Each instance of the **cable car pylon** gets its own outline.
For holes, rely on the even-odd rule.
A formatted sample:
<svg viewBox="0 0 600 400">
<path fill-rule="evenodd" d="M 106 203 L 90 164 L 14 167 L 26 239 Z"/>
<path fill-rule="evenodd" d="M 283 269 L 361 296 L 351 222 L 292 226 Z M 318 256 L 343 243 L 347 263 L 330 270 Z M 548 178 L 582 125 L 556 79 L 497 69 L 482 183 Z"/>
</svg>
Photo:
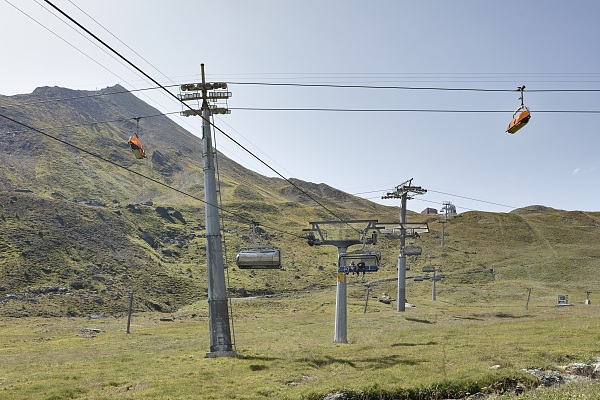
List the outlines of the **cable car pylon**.
<svg viewBox="0 0 600 400">
<path fill-rule="evenodd" d="M 377 240 L 377 220 L 337 220 L 333 221 L 326 221 L 310 222 L 311 228 L 302 230 L 308 232 L 306 236 L 309 246 L 322 245 L 332 245 L 338 247 L 338 264 L 336 294 L 336 307 L 334 333 L 334 343 L 347 343 L 347 274 L 354 272 L 374 272 L 378 270 L 381 256 L 379 252 L 367 252 L 363 251 L 347 252 L 348 247 L 360 244 L 364 245 L 369 244 L 375 244 Z M 355 228 L 359 224 L 366 227 L 362 229 Z M 331 230 L 326 230 L 327 226 L 331 227 Z M 369 236 L 370 231 L 374 234 Z"/>
<path fill-rule="evenodd" d="M 399 231 L 400 241 L 400 253 L 398 259 L 398 280 L 397 303 L 397 312 L 404 312 L 406 309 L 406 255 L 416 255 L 422 250 L 406 248 L 406 237 L 413 237 L 417 234 L 429 232 L 428 223 L 408 223 L 406 219 L 407 200 L 412 199 L 414 195 L 424 194 L 428 191 L 419 186 L 412 186 L 412 178 L 395 187 L 394 191 L 386 194 L 382 199 L 401 199 L 400 218 L 400 224 L 385 224 L 392 227 L 387 229 L 393 234 L 397 229 Z"/>
<path fill-rule="evenodd" d="M 192 91 L 194 96 L 179 98 L 183 101 L 193 98 L 202 99 L 202 105 L 200 110 L 194 110 L 185 116 L 202 116 L 202 153 L 204 176 L 205 207 L 207 280 L 210 351 L 206 353 L 206 358 L 223 357 L 236 357 L 236 353 L 231 333 L 223 254 L 223 248 L 220 225 L 216 178 L 216 151 L 213 142 L 209 119 L 212 114 L 227 113 L 221 109 L 209 107 L 208 100 L 216 95 L 208 90 L 227 89 L 226 83 L 211 83 L 205 82 L 204 64 L 201 64 L 202 83 L 180 85 L 180 91 Z"/>
</svg>

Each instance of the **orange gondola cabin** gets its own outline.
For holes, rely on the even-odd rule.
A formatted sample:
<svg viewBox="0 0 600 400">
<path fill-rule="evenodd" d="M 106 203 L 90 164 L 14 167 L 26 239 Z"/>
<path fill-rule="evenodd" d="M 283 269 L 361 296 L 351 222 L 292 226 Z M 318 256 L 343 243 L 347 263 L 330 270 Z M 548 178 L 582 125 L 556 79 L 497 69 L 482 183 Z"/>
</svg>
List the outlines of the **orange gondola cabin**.
<svg viewBox="0 0 600 400">
<path fill-rule="evenodd" d="M 137 159 L 141 159 L 146 158 L 146 155 L 144 151 L 141 143 L 136 137 L 132 136 L 128 139 L 128 143 L 132 150 L 136 158 Z"/>
</svg>

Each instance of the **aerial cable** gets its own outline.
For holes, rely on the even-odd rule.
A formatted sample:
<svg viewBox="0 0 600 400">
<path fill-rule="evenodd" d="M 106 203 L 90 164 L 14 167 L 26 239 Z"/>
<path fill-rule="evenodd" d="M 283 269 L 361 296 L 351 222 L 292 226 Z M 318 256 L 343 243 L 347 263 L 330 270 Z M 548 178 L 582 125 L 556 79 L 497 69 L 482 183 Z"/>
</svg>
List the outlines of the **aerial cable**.
<svg viewBox="0 0 600 400">
<path fill-rule="evenodd" d="M 518 208 L 518 207 L 507 205 L 489 201 L 477 199 L 469 197 L 458 195 L 428 189 L 429 193 L 430 192 L 447 195 L 450 196 L 457 197 L 469 200 L 485 203 L 498 206 L 514 209 Z"/>
<path fill-rule="evenodd" d="M 60 127 L 52 126 L 47 126 L 43 129 L 50 130 L 57 130 L 67 128 L 81 127 L 99 125 L 103 124 L 107 124 L 115 122 L 122 122 L 132 120 L 132 119 L 151 118 L 169 115 L 174 114 L 178 114 L 179 111 L 176 112 L 162 113 L 150 115 L 146 115 L 141 117 L 121 117 L 116 119 L 110 120 L 98 121 L 89 123 L 62 125 Z M 4 108 L 1 105 L 0 108 Z"/>
<path fill-rule="evenodd" d="M 101 67 L 118 78 L 124 80 L 109 69 L 75 46 L 67 41 L 49 28 L 44 25 L 13 4 L 7 0 L 3 0 L 23 14 L 45 29 L 70 46 Z"/>
<path fill-rule="evenodd" d="M 113 71 L 109 69 L 93 58 L 81 50 L 41 23 L 13 4 L 9 1 L 5 0 L 5 2 L 39 25 L 70 46 L 89 59 L 122 81 L 126 83 L 131 86 L 125 79 L 121 77 Z M 42 7 L 47 11 L 57 18 L 59 18 L 48 9 L 42 5 L 36 0 L 36 3 Z M 55 9 L 57 8 L 53 6 Z"/>
<path fill-rule="evenodd" d="M 277 164 L 280 168 L 287 172 L 289 176 L 294 176 L 294 174 L 289 171 L 275 160 L 266 153 L 262 151 L 259 147 L 255 146 L 254 144 L 238 131 L 230 125 L 224 120 L 220 118 L 217 117 L 221 123 L 222 123 L 227 126 L 227 127 L 245 140 L 249 142 L 249 143 L 266 157 L 270 159 L 273 163 Z"/>
<path fill-rule="evenodd" d="M 64 144 L 107 163 L 151 181 L 159 185 L 167 188 L 183 195 L 207 204 L 205 200 L 169 185 L 165 183 L 136 171 L 128 168 L 102 156 L 91 152 L 83 148 L 55 137 L 41 130 L 7 116 L 0 113 L 0 117 L 4 118 L 16 124 L 43 135 L 49 138 Z M 221 208 L 217 205 L 216 207 L 225 212 L 245 222 L 251 222 L 251 220 L 243 216 L 223 208 Z M 300 239 L 304 239 L 303 236 L 284 231 L 277 228 L 270 227 L 268 228 L 280 233 Z"/>
<path fill-rule="evenodd" d="M 205 120 L 200 113 L 199 113 L 186 103 L 178 98 L 175 94 L 171 93 L 168 89 L 153 78 L 101 39 L 55 5 L 49 0 L 43 0 L 70 21 L 96 40 L 114 53 L 126 62 L 137 71 L 162 89 L 170 96 L 190 110 L 196 115 Z M 243 149 L 283 179 L 307 196 L 324 209 L 341 221 L 344 220 L 313 197 L 308 193 L 296 185 L 289 179 L 285 177 L 230 136 L 221 129 L 208 120 L 205 121 L 225 136 Z"/>
<path fill-rule="evenodd" d="M 228 82 L 228 84 L 239 85 L 279 86 L 300 87 L 340 88 L 371 89 L 405 90 L 419 90 L 442 91 L 461 91 L 484 92 L 514 92 L 519 90 L 509 89 L 497 89 L 475 88 L 459 88 L 437 87 L 421 87 L 399 86 L 358 85 L 338 84 L 322 84 L 300 83 L 280 83 L 258 82 Z M 527 92 L 600 92 L 600 89 L 531 89 Z"/>
<path fill-rule="evenodd" d="M 118 78 L 126 82 L 128 82 L 116 74 L 116 73 L 105 67 L 93 58 L 80 50 L 75 46 L 70 43 L 48 28 L 41 24 L 39 24 L 43 27 L 48 30 L 63 41 L 79 51 L 91 60 L 99 65 Z M 112 55 L 105 50 L 101 48 L 97 44 L 93 44 L 101 50 L 124 66 L 127 67 L 127 66 L 118 60 Z M 34 0 L 35 2 L 55 17 L 63 22 L 58 16 L 49 10 L 41 4 L 38 0 Z M 68 26 L 81 36 L 87 40 L 91 42 L 92 41 L 79 32 L 75 30 L 72 26 Z M 32 19 L 37 22 L 37 21 L 25 13 L 23 11 L 19 10 Z"/>
<path fill-rule="evenodd" d="M 278 83 L 256 82 L 227 82 L 231 84 L 244 85 L 278 86 L 307 87 L 336 88 L 372 89 L 383 89 L 406 90 L 426 90 L 449 91 L 466 91 L 489 92 L 509 92 L 514 90 L 500 89 L 489 89 L 467 88 L 453 88 L 431 87 L 419 87 L 397 86 L 387 86 L 365 85 L 332 84 L 293 83 Z"/>
<path fill-rule="evenodd" d="M 518 207 L 497 203 L 479 199 L 465 196 L 442 192 L 434 190 L 428 188 L 428 192 L 443 194 L 448 196 L 457 197 L 478 202 L 504 207 L 512 209 L 517 209 Z M 363 194 L 377 193 L 384 192 L 388 189 L 383 189 L 381 190 L 376 190 L 360 192 L 349 194 L 353 196 L 358 196 Z M 438 204 L 439 202 L 432 201 L 419 198 L 415 198 L 418 200 L 434 204 Z M 380 199 L 380 195 L 376 197 L 368 197 L 364 199 L 368 200 L 373 199 Z M 473 211 L 477 211 L 479 210 L 470 209 L 465 207 L 461 207 L 457 206 L 457 207 Z"/>
<path fill-rule="evenodd" d="M 164 77 L 170 81 L 173 85 L 178 86 L 168 77 L 157 68 L 150 62 L 145 58 L 124 42 L 115 35 L 105 27 L 99 22 L 78 6 L 73 1 L 69 0 L 68 1 L 84 14 L 98 25 L 108 33 L 131 51 Z"/>
<path fill-rule="evenodd" d="M 250 107 L 231 107 L 232 110 L 251 111 L 312 111 L 335 112 L 413 112 L 436 113 L 478 113 L 482 114 L 489 113 L 500 113 L 504 114 L 513 111 L 503 110 L 461 110 L 439 109 L 361 109 L 339 108 L 317 108 L 313 107 L 303 108 L 284 108 Z M 600 110 L 536 110 L 536 113 L 567 113 L 600 114 Z"/>
<path fill-rule="evenodd" d="M 115 51 L 111 48 L 106 46 L 106 44 L 101 42 L 104 45 L 115 54 L 119 56 L 123 61 L 126 61 L 129 66 L 125 64 L 114 56 L 113 54 L 109 53 L 106 49 L 101 47 L 83 34 L 67 23 L 53 12 L 41 4 L 40 4 L 39 0 L 33 0 L 38 4 L 55 17 L 75 31 L 76 33 L 80 35 L 93 44 L 112 58 L 119 62 L 122 65 L 131 70 L 130 66 L 138 70 L 139 70 L 135 65 Z M 88 56 L 88 57 L 111 73 L 117 77 L 122 80 L 130 86 L 133 86 L 124 79 L 118 76 L 117 74 L 105 67 L 97 61 L 92 58 Z M 67 15 L 59 9 L 48 1 L 45 2 L 50 5 L 56 10 L 60 12 L 63 15 Z M 158 85 L 162 88 L 170 94 L 163 85 Z M 156 69 L 153 65 L 149 63 L 152 67 Z M 70 16 L 69 19 L 74 20 Z M 77 48 L 75 47 L 69 43 L 72 47 Z M 61 38 L 63 40 L 68 43 L 67 41 Z M 155 101 L 150 98 L 151 101 Z M 103 27 L 105 30 L 107 29 Z M 61 37 L 57 35 L 59 38 Z M 101 24 L 98 25 L 102 26 Z"/>
</svg>

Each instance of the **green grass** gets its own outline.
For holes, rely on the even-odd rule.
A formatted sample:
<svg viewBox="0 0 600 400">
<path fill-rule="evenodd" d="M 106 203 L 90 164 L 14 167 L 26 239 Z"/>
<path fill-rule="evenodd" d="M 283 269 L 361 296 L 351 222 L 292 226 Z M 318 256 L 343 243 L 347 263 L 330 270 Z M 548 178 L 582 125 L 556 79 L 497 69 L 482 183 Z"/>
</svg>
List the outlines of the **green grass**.
<svg viewBox="0 0 600 400">
<path fill-rule="evenodd" d="M 527 367 L 551 367 L 598 356 L 598 302 L 584 307 L 585 292 L 600 285 L 597 268 L 600 257 L 600 213 L 571 212 L 531 207 L 508 213 L 464 212 L 445 223 L 446 247 L 441 249 L 439 216 L 408 215 L 411 222 L 429 221 L 431 233 L 417 239 L 424 256 L 408 259 L 407 297 L 418 307 L 399 314 L 393 306 L 370 300 L 367 314 L 363 314 L 365 289 L 357 277 L 348 277 L 348 344 L 332 344 L 337 250 L 333 246 L 309 247 L 301 235 L 310 222 L 334 218 L 283 179 L 262 177 L 224 157 L 218 158 L 230 293 L 273 293 L 272 297 L 235 301 L 233 310 L 238 354 L 236 359 L 204 359 L 208 340 L 204 204 L 32 132 L 20 132 L 17 137 L 1 134 L 0 199 L 0 399 L 201 398 L 222 399 L 321 398 L 331 391 L 344 390 L 361 399 L 453 397 L 467 391 L 501 389 L 517 381 L 532 382 L 520 369 Z M 46 87 L 29 96 L 0 98 L 3 107 L 17 104 L 31 126 L 54 126 L 52 133 L 73 144 L 87 148 L 133 170 L 202 199 L 201 142 L 165 117 L 142 122 L 142 135 L 150 157 L 141 163 L 131 157 L 124 141 L 136 128 L 130 116 L 157 114 L 155 110 L 129 94 L 56 103 L 46 108 L 40 97 L 73 97 L 73 91 Z M 374 204 L 327 186 L 293 179 L 295 183 L 343 218 L 398 221 L 398 209 Z M 241 271 L 233 265 L 237 249 L 246 245 L 250 220 L 258 220 L 269 234 L 271 243 L 282 248 L 284 269 L 277 271 Z M 369 277 L 373 295 L 396 294 L 398 240 L 381 237 L 376 249 L 383 251 L 380 272 Z M 447 277 L 437 285 L 438 302 L 431 302 L 431 283 L 410 280 L 432 261 Z M 574 397 L 576 393 L 593 398 L 599 385 L 543 390 L 549 398 Z M 124 334 L 128 291 L 135 290 L 133 334 Z M 157 215 L 156 206 L 169 207 L 182 213 L 184 221 Z M 158 310 L 184 317 L 168 324 L 148 310 Z M 567 294 L 575 307 L 554 308 L 558 294 Z M 92 338 L 79 332 L 87 326 L 103 330 Z M 94 120 L 117 121 L 101 127 L 79 123 Z M 81 204 L 81 200 L 99 200 L 107 205 L 98 207 Z M 65 288 L 62 292 L 39 293 L 49 286 Z M 524 308 L 528 288 L 532 288 L 529 310 Z M 152 199 L 154 206 L 127 207 Z M 102 320 L 81 318 L 96 314 L 108 316 Z M 15 188 L 32 189 L 33 193 L 14 193 Z M 332 226 L 328 235 L 343 234 Z"/>
<path fill-rule="evenodd" d="M 364 302 L 349 300 L 348 344 L 333 344 L 335 288 L 281 296 L 233 301 L 234 326 L 238 357 L 210 359 L 204 357 L 209 348 L 205 300 L 180 311 L 174 322 L 160 322 L 161 314 L 134 314 L 130 334 L 125 333 L 127 319 L 38 318 L 0 319 L 0 397 L 7 399 L 102 399 L 115 398 L 176 399 L 220 399 L 321 398 L 329 392 L 345 391 L 369 398 L 391 394 L 432 395 L 436 388 L 456 391 L 477 389 L 513 378 L 529 383 L 521 368 L 552 367 L 589 359 L 600 352 L 600 308 L 595 305 L 557 308 L 551 304 L 531 303 L 529 311 L 516 301 L 488 306 L 477 301 L 465 307 L 442 301 L 433 302 L 426 296 L 415 297 L 416 308 L 398 314 L 393 306 L 371 301 L 367 314 L 363 314 Z M 103 332 L 92 336 L 80 333 L 82 328 L 98 328 Z M 500 365 L 500 370 L 490 371 L 491 365 Z M 596 385 L 584 390 L 597 393 Z M 363 290 L 351 285 L 349 292 Z"/>
</svg>

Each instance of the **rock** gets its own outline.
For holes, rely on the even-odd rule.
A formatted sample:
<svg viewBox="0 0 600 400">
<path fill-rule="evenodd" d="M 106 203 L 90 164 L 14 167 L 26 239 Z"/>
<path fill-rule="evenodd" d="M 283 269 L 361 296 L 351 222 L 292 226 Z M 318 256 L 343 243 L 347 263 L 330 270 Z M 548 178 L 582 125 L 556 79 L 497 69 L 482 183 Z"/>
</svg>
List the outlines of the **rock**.
<svg viewBox="0 0 600 400">
<path fill-rule="evenodd" d="M 153 248 L 157 248 L 157 245 L 154 239 L 150 234 L 146 232 L 142 232 L 140 235 L 140 239 L 144 240 L 145 242 Z"/>
<path fill-rule="evenodd" d="M 323 400 L 353 400 L 353 398 L 350 394 L 346 393 L 331 393 L 327 395 Z"/>
<path fill-rule="evenodd" d="M 593 375 L 595 368 L 591 365 L 583 363 L 574 363 L 567 365 L 565 368 L 565 372 L 575 375 L 587 377 L 591 377 Z"/>
<path fill-rule="evenodd" d="M 169 211 L 167 208 L 160 206 L 159 206 L 155 208 L 156 213 L 158 214 L 162 217 L 167 219 L 171 219 L 171 216 L 169 215 Z"/>
<path fill-rule="evenodd" d="M 134 213 L 140 214 L 142 213 L 142 209 L 138 206 L 133 204 L 127 204 L 125 207 L 125 208 Z"/>
<path fill-rule="evenodd" d="M 181 222 L 184 223 L 186 222 L 181 212 L 177 210 L 172 213 L 172 216 Z"/>
<path fill-rule="evenodd" d="M 79 290 L 84 289 L 85 285 L 83 282 L 79 281 L 75 281 L 70 284 L 70 287 L 75 290 Z"/>
<path fill-rule="evenodd" d="M 82 328 L 80 331 L 81 334 L 86 335 L 95 335 L 101 333 L 101 331 L 100 329 L 92 328 Z"/>
</svg>

